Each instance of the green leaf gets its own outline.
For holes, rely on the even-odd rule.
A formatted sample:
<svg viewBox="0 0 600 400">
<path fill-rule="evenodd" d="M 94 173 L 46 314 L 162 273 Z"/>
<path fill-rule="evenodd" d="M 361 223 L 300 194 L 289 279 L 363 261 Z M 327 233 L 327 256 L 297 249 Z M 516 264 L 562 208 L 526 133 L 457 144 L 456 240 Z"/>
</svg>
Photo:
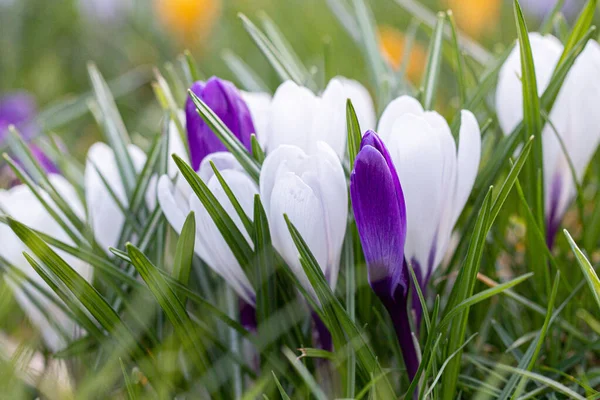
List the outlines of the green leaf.
<svg viewBox="0 0 600 400">
<path fill-rule="evenodd" d="M 360 145 L 362 140 L 362 133 L 356 113 L 354 108 L 350 99 L 347 99 L 346 104 L 346 113 L 347 135 L 348 151 L 350 170 L 354 169 L 353 168 L 355 159 L 360 149 Z"/>
<path fill-rule="evenodd" d="M 424 74 L 422 86 L 423 88 L 423 95 L 422 100 L 423 106 L 426 110 L 430 110 L 433 108 L 435 95 L 437 88 L 441 64 L 442 55 L 443 35 L 446 16 L 445 13 L 440 12 L 437 17 L 437 21 L 430 44 L 426 69 Z"/>
<path fill-rule="evenodd" d="M 255 181 L 259 181 L 260 169 L 258 162 L 252 158 L 248 151 L 240 141 L 229 129 L 215 113 L 194 93 L 190 89 L 189 93 L 194 103 L 199 114 L 204 121 L 210 128 L 215 135 L 219 138 L 224 145 L 234 156 L 242 166 Z"/>
<path fill-rule="evenodd" d="M 194 212 L 190 212 L 185 221 L 181 231 L 179 239 L 176 246 L 174 264 L 172 275 L 174 279 L 184 285 L 187 285 L 189 281 L 189 277 L 192 266 L 192 262 L 194 255 L 194 250 L 196 235 L 196 225 Z M 182 296 L 182 301 L 185 305 L 185 297 Z"/>
<path fill-rule="evenodd" d="M 449 10 L 446 12 L 446 16 L 450 24 L 452 35 L 452 41 L 456 64 L 456 72 L 457 84 L 459 92 L 459 101 L 461 106 L 465 104 L 467 97 L 467 89 L 465 76 L 464 71 L 464 62 L 459 42 L 458 29 L 452 12 L 453 11 Z"/>
<path fill-rule="evenodd" d="M 308 246 L 298 231 L 285 214 L 284 216 L 290 233 L 299 253 L 302 266 L 322 306 L 326 312 L 323 319 L 332 334 L 335 346 L 348 343 L 352 345 L 357 356 L 364 377 L 370 380 L 373 375 L 376 379 L 382 375 L 382 382 L 377 389 L 384 397 L 389 396 L 395 397 L 394 392 L 383 370 L 369 345 L 354 322 L 352 321 L 335 296 L 326 280 L 322 270 Z M 348 339 L 343 343 L 339 343 L 339 335 L 338 330 L 344 331 Z"/>
<path fill-rule="evenodd" d="M 251 136 L 251 140 L 252 156 L 261 166 L 266 156 L 257 139 L 256 134 L 252 134 Z"/>
<path fill-rule="evenodd" d="M 227 183 L 217 168 L 213 161 L 210 161 L 210 165 L 216 177 L 236 212 L 243 224 L 248 234 L 251 235 L 254 233 L 254 228 L 252 220 L 248 216 L 243 209 L 232 190 Z"/>
<path fill-rule="evenodd" d="M 202 373 L 210 370 L 210 362 L 208 361 L 202 338 L 197 331 L 182 303 L 175 293 L 156 268 L 140 250 L 131 244 L 127 244 L 127 251 L 134 266 L 153 294 L 168 318 L 172 324 L 186 354 L 190 356 L 196 367 Z"/>
<path fill-rule="evenodd" d="M 272 374 L 278 389 L 281 396 L 282 400 L 291 400 L 283 388 L 277 377 L 273 371 L 271 371 Z"/>
<path fill-rule="evenodd" d="M 477 221 L 470 242 L 466 260 L 458 275 L 449 297 L 448 303 L 443 313 L 447 315 L 457 304 L 470 297 L 473 292 L 485 241 L 490 225 L 491 196 L 492 188 L 490 188 L 487 194 L 483 204 L 478 214 Z M 450 328 L 449 342 L 446 348 L 446 354 L 449 355 L 458 350 L 463 342 L 466 330 L 469 313 L 468 307 L 456 317 Z M 443 377 L 443 398 L 447 400 L 453 399 L 455 395 L 455 390 L 459 374 L 461 357 L 459 356 L 452 359 L 447 367 L 446 373 Z"/>
<path fill-rule="evenodd" d="M 102 124 L 103 128 L 103 132 L 110 146 L 115 153 L 115 158 L 118 169 L 128 198 L 133 191 L 137 175 L 127 147 L 131 142 L 123 121 L 119 113 L 113 97 L 107 84 L 95 65 L 91 62 L 88 66 L 88 71 L 99 110 L 101 118 L 98 122 Z"/>
<path fill-rule="evenodd" d="M 127 391 L 128 399 L 130 400 L 134 400 L 138 398 L 137 394 L 134 388 L 128 373 L 127 374 L 126 368 L 121 358 L 119 358 L 119 360 L 124 381 Z"/>
<path fill-rule="evenodd" d="M 597 275 L 595 270 L 591 264 L 577 245 L 567 230 L 565 229 L 563 232 L 574 254 L 578 264 L 580 267 L 595 300 L 597 305 L 600 307 L 600 280 Z"/>
<path fill-rule="evenodd" d="M 247 272 L 252 259 L 254 255 L 252 249 L 232 219 L 225 210 L 208 187 L 192 169 L 188 164 L 176 155 L 172 155 L 175 162 L 186 180 L 189 184 L 213 220 L 216 226 L 245 272 Z"/>
<path fill-rule="evenodd" d="M 244 89 L 250 92 L 264 92 L 269 93 L 270 91 L 268 87 L 257 73 L 238 56 L 230 50 L 226 49 L 222 51 L 221 56 L 226 64 L 239 81 Z"/>
<path fill-rule="evenodd" d="M 292 352 L 289 348 L 283 348 L 283 354 L 289 361 L 293 367 L 297 372 L 309 388 L 313 395 L 315 399 L 320 400 L 327 400 L 328 398 L 316 382 L 311 374 L 308 370 Z"/>
<path fill-rule="evenodd" d="M 588 0 L 586 5 L 581 12 L 573 28 L 565 46 L 563 53 L 559 59 L 559 63 L 565 59 L 567 55 L 587 33 L 591 26 L 597 5 L 597 0 Z"/>
<path fill-rule="evenodd" d="M 187 69 L 189 73 L 189 81 L 195 82 L 203 79 L 204 78 L 198 66 L 196 61 L 193 56 L 189 50 L 184 50 L 183 54 L 187 65 Z"/>
</svg>

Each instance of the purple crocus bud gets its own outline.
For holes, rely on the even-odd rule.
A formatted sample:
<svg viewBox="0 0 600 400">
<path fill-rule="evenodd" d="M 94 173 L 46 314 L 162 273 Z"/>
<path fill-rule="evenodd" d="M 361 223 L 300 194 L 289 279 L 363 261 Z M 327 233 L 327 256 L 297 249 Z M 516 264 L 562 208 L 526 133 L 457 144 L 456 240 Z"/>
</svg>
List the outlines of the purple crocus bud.
<svg viewBox="0 0 600 400">
<path fill-rule="evenodd" d="M 235 86 L 230 82 L 212 76 L 207 82 L 196 81 L 190 89 L 210 107 L 247 149 L 251 152 L 251 144 L 250 140 L 251 134 L 256 132 L 249 109 Z M 221 151 L 227 151 L 225 146 L 206 124 L 198 113 L 192 99 L 188 96 L 185 109 L 188 139 L 190 149 L 192 166 L 196 171 L 206 155 Z"/>
<path fill-rule="evenodd" d="M 3 141 L 8 133 L 8 129 L 10 125 L 14 125 L 22 134 L 24 138 L 28 139 L 32 137 L 34 132 L 32 121 L 36 113 L 36 106 L 35 101 L 32 96 L 24 92 L 17 92 L 0 97 L 0 145 Z"/>
<path fill-rule="evenodd" d="M 350 179 L 350 191 L 355 218 L 368 270 L 370 285 L 385 306 L 393 322 L 411 381 L 418 368 L 419 362 L 413 342 L 407 307 L 409 280 L 409 274 L 404 256 L 404 247 L 406 239 L 406 211 L 403 193 L 397 173 L 387 149 L 377 134 L 372 131 L 367 131 L 363 138 Z"/>
</svg>

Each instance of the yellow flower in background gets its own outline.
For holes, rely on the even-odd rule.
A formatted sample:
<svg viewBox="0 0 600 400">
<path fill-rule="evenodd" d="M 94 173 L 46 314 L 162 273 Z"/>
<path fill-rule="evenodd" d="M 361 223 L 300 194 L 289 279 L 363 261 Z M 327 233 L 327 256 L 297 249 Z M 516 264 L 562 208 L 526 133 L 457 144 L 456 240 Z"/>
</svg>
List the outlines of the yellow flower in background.
<svg viewBox="0 0 600 400">
<path fill-rule="evenodd" d="M 381 51 L 384 56 L 394 69 L 399 69 L 403 62 L 404 51 L 406 42 L 404 34 L 398 30 L 389 26 L 380 26 L 378 29 Z M 427 50 L 416 42 L 414 42 L 409 55 L 409 60 L 405 70 L 409 81 L 414 82 L 419 82 L 426 64 L 427 56 Z"/>
<path fill-rule="evenodd" d="M 479 38 L 484 34 L 496 28 L 499 21 L 502 0 L 444 0 L 448 7 L 453 11 L 458 27 L 469 35 L 475 38 Z"/>
<path fill-rule="evenodd" d="M 187 43 L 192 43 L 204 38 L 209 34 L 219 17 L 221 8 L 221 0 L 154 0 L 154 7 L 157 17 L 161 24 L 170 34 Z"/>
</svg>

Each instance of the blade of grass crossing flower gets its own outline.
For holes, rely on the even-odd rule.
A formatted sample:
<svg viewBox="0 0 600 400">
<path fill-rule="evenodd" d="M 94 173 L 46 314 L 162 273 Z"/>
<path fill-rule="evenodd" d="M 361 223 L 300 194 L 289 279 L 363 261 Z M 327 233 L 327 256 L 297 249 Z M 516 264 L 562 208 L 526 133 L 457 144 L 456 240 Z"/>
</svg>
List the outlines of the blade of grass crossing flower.
<svg viewBox="0 0 600 400">
<path fill-rule="evenodd" d="M 584 37 L 586 33 L 590 28 L 593 21 L 594 16 L 596 9 L 597 4 L 597 0 L 588 0 L 585 6 L 581 12 L 573 28 L 565 45 L 563 53 L 560 58 L 559 63 L 564 60 L 569 51 L 574 48 L 579 40 Z"/>
<path fill-rule="evenodd" d="M 131 142 L 123 121 L 119 113 L 114 99 L 106 82 L 94 64 L 90 63 L 88 66 L 88 71 L 101 117 L 100 123 L 103 127 L 103 131 L 108 143 L 115 153 L 115 157 L 123 185 L 128 196 L 132 193 L 135 183 L 136 172 L 127 147 Z"/>
<path fill-rule="evenodd" d="M 518 1 L 514 0 L 514 12 L 517 28 L 521 62 L 521 78 L 523 97 L 524 133 L 529 137 L 534 136 L 533 152 L 532 156 L 526 164 L 525 173 L 525 179 L 528 184 L 525 192 L 528 203 L 532 208 L 537 225 L 545 232 L 543 176 L 539 171 L 543 171 L 542 137 L 541 133 L 543 125 L 540 110 L 540 100 L 538 92 L 532 53 L 527 27 Z M 535 266 L 544 268 L 545 260 L 543 253 L 539 248 L 539 243 L 533 236 L 533 229 L 527 229 L 527 249 L 526 254 L 528 266 L 536 271 L 537 289 L 543 296 L 549 292 L 547 272 L 541 270 Z"/>
<path fill-rule="evenodd" d="M 454 17 L 452 12 L 453 11 L 449 10 L 446 12 L 446 16 L 451 28 L 453 49 L 455 57 L 456 67 L 456 73 L 457 83 L 459 94 L 459 100 L 461 107 L 465 104 L 467 96 L 467 92 L 466 81 L 464 73 L 464 62 L 461 49 L 459 43 L 458 31 Z"/>
<path fill-rule="evenodd" d="M 257 135 L 253 133 L 252 135 L 251 133 L 251 141 L 252 155 L 255 160 L 261 165 L 266 157 L 265 153 L 261 147 L 259 142 L 256 136 Z"/>
<path fill-rule="evenodd" d="M 134 266 L 146 283 L 174 327 L 176 333 L 181 341 L 182 347 L 186 354 L 190 355 L 196 367 L 202 373 L 207 371 L 210 367 L 210 363 L 207 358 L 206 350 L 202 340 L 179 298 L 155 267 L 141 251 L 132 244 L 127 244 L 126 248 Z"/>
<path fill-rule="evenodd" d="M 176 246 L 172 277 L 183 285 L 187 286 L 189 280 L 194 254 L 194 250 L 196 230 L 196 223 L 194 213 L 190 212 L 185 221 Z M 180 295 L 182 303 L 185 305 L 185 296 Z"/>
<path fill-rule="evenodd" d="M 233 192 L 220 173 L 215 165 L 213 161 L 210 161 L 210 165 L 212 169 L 220 184 L 243 224 L 248 234 L 251 235 L 254 233 L 254 228 L 252 220 L 248 216 L 243 209 Z"/>
<path fill-rule="evenodd" d="M 12 125 L 9 129 L 9 143 L 21 162 L 26 162 L 29 166 L 27 171 L 40 185 L 46 192 L 77 231 L 81 232 L 83 228 L 83 222 L 72 210 L 72 209 L 58 192 L 50 181 L 47 173 L 42 167 L 37 159 L 33 154 L 30 148 L 25 142 L 17 130 Z"/>
<path fill-rule="evenodd" d="M 428 59 L 422 85 L 423 89 L 422 102 L 423 106 L 426 110 L 430 110 L 433 108 L 441 66 L 442 54 L 443 36 L 446 14 L 440 12 L 437 17 L 437 21 L 429 48 Z"/>
<path fill-rule="evenodd" d="M 347 343 L 353 346 L 363 373 L 366 379 L 370 380 L 372 375 L 376 378 L 385 374 L 371 348 L 365 340 L 357 326 L 350 318 L 333 293 L 323 274 L 323 272 L 303 238 L 288 218 L 287 215 L 284 215 L 289 230 L 293 240 L 299 252 L 301 264 L 323 307 L 330 307 L 333 311 L 333 315 L 334 321 L 330 321 L 331 325 L 329 328 L 333 330 L 332 334 L 335 340 L 337 333 L 335 329 L 335 325 L 339 324 L 340 329 L 348 335 Z M 387 377 L 384 376 L 378 390 L 384 397 L 389 396 L 396 397 Z"/>
<path fill-rule="evenodd" d="M 360 145 L 362 138 L 362 132 L 360 128 L 359 122 L 354 108 L 350 99 L 347 99 L 346 104 L 346 113 L 347 135 L 348 151 L 348 155 L 350 166 L 350 170 L 352 170 L 357 155 L 360 149 Z"/>
<path fill-rule="evenodd" d="M 245 272 L 252 272 L 248 270 L 253 256 L 253 252 L 250 246 L 231 218 L 220 204 L 208 187 L 199 177 L 195 171 L 184 161 L 176 155 L 172 155 L 175 162 L 183 175 L 215 223 L 216 226 Z M 253 275 L 249 273 L 249 276 Z"/>
<path fill-rule="evenodd" d="M 220 54 L 225 63 L 235 76 L 245 90 L 252 92 L 270 92 L 269 88 L 258 74 L 238 56 L 229 49 L 226 49 Z"/>
<path fill-rule="evenodd" d="M 194 93 L 190 90 L 188 92 L 192 99 L 200 116 L 225 146 L 234 156 L 242 166 L 254 180 L 258 181 L 260 170 L 258 162 L 254 160 L 240 141 L 211 109 Z"/>
<path fill-rule="evenodd" d="M 584 254 L 577 245 L 568 231 L 565 229 L 563 232 L 572 250 L 584 276 L 587 282 L 591 292 L 599 308 L 600 306 L 600 280 L 595 270 Z"/>
<path fill-rule="evenodd" d="M 256 282 L 256 315 L 259 332 L 263 323 L 273 316 L 276 310 L 277 301 L 275 267 L 275 260 L 272 245 L 270 231 L 266 214 L 259 197 L 258 193 L 254 198 L 254 227 L 253 238 L 255 250 L 255 270 L 254 274 Z"/>
<path fill-rule="evenodd" d="M 473 292 L 485 241 L 490 225 L 491 196 L 492 188 L 490 187 L 482 206 L 478 214 L 476 225 L 470 240 L 469 248 L 466 260 L 457 277 L 451 292 L 449 298 L 444 314 L 448 314 L 456 305 L 471 296 Z M 468 307 L 456 317 L 451 325 L 446 354 L 448 356 L 458 350 L 462 344 L 464 339 L 469 312 Z M 450 400 L 454 398 L 460 368 L 461 358 L 459 354 L 457 357 L 453 358 L 447 366 L 446 373 L 443 377 L 443 399 Z"/>
<path fill-rule="evenodd" d="M 6 154 L 4 154 L 4 158 L 15 175 L 21 182 L 27 186 L 44 208 L 74 242 L 79 243 L 84 243 L 83 235 L 79 232 L 61 216 L 56 208 L 50 205 L 50 204 L 42 194 L 41 190 L 14 160 Z"/>
</svg>

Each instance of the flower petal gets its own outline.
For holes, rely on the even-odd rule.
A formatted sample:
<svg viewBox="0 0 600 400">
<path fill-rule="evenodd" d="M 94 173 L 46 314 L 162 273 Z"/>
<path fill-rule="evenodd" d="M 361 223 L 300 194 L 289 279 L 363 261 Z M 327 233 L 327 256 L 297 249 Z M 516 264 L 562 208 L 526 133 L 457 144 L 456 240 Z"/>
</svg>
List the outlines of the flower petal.
<svg viewBox="0 0 600 400">
<path fill-rule="evenodd" d="M 379 296 L 393 297 L 397 285 L 401 285 L 405 292 L 408 287 L 403 267 L 404 259 L 404 245 L 406 238 L 406 215 L 399 209 L 395 181 L 385 157 L 372 146 L 366 145 L 361 150 L 356 158 L 350 184 L 352 201 L 356 222 L 367 264 L 370 283 Z"/>
<path fill-rule="evenodd" d="M 272 151 L 264 161 L 261 169 L 260 180 L 259 180 L 261 199 L 263 203 L 265 210 L 269 210 L 270 208 L 271 194 L 277 178 L 280 168 L 295 165 L 301 162 L 305 159 L 306 155 L 299 147 L 287 145 L 283 145 Z"/>
<path fill-rule="evenodd" d="M 392 133 L 394 122 L 395 124 L 396 119 L 405 114 L 421 115 L 424 111 L 420 103 L 415 99 L 409 96 L 402 96 L 397 98 L 388 104 L 380 118 L 377 131 L 382 140 L 387 143 Z"/>
<path fill-rule="evenodd" d="M 339 76 L 334 79 L 341 81 L 344 87 L 345 96 L 351 100 L 353 105 L 362 131 L 371 130 L 376 129 L 376 115 L 373 101 L 369 92 L 365 87 L 356 80 L 349 79 Z"/>
<path fill-rule="evenodd" d="M 241 96 L 247 105 L 254 123 L 255 132 L 260 145 L 265 148 L 267 141 L 267 133 L 269 118 L 269 112 L 271 104 L 271 97 L 268 93 L 256 92 L 249 92 L 241 91 Z"/>
<path fill-rule="evenodd" d="M 318 141 L 324 141 L 333 149 L 340 159 L 343 159 L 346 148 L 346 120 L 345 107 L 347 96 L 343 84 L 338 79 L 332 79 L 327 86 L 321 97 L 317 99 L 315 106 L 313 118 L 308 147 L 304 148 L 310 155 L 316 151 L 316 145 Z"/>
</svg>

